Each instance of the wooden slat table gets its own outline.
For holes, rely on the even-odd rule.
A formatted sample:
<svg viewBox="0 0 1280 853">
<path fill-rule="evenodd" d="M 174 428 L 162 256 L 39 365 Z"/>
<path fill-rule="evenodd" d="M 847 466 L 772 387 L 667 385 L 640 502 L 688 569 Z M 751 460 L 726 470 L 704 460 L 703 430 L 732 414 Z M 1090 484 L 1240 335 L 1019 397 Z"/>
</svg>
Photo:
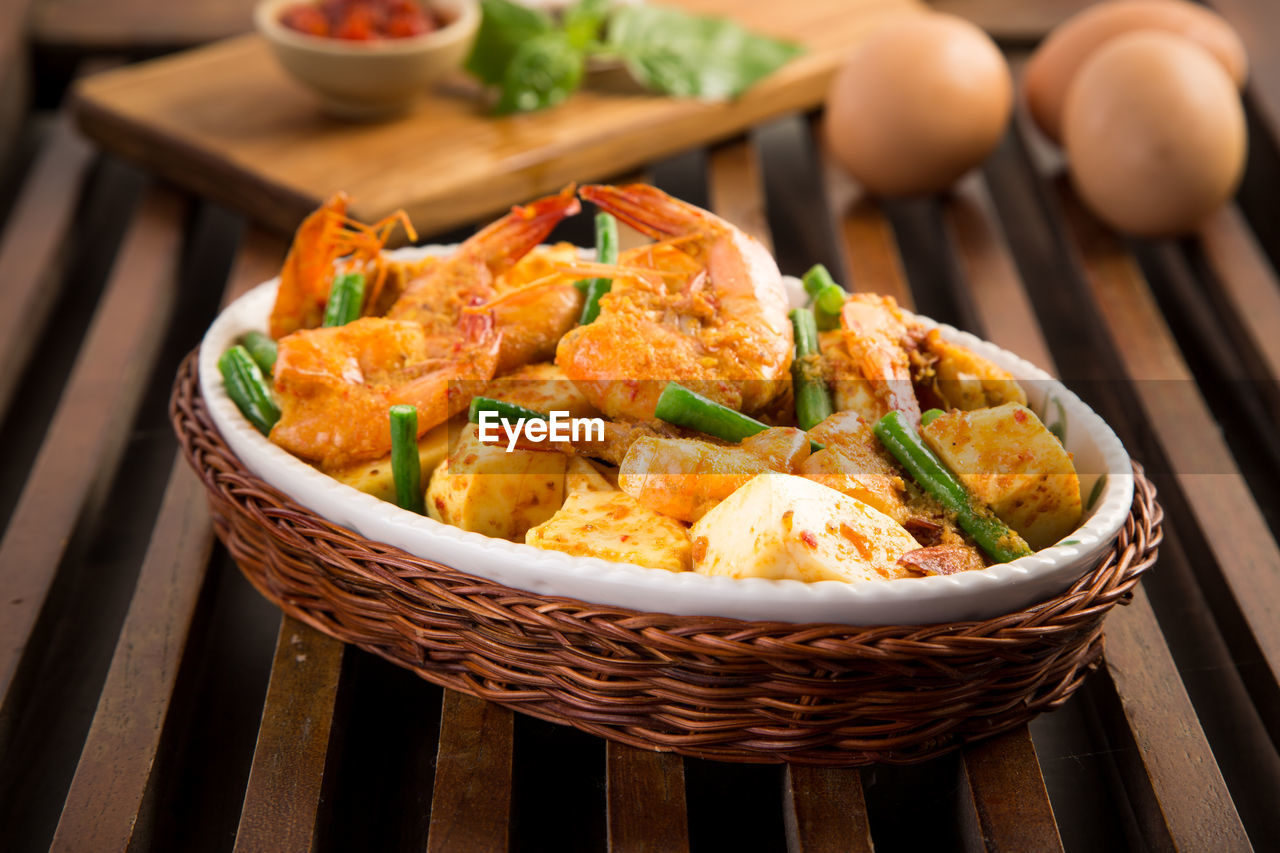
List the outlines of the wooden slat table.
<svg viewBox="0 0 1280 853">
<path fill-rule="evenodd" d="M 714 209 L 771 245 L 787 273 L 822 261 L 853 289 L 886 292 L 926 313 L 983 335 L 1066 377 L 1109 421 L 1158 482 L 1168 514 L 1161 560 L 1129 605 L 1108 617 L 1105 664 L 1063 708 L 1014 732 L 919 766 L 836 769 L 728 765 L 631 750 L 440 689 L 280 615 L 247 585 L 215 540 L 199 485 L 178 456 L 165 411 L 176 365 L 223 304 L 278 268 L 285 244 L 208 201 L 182 196 L 91 150 L 58 114 L 27 113 L 23 131 L 38 143 L 11 155 L 0 210 L 0 280 L 11 311 L 0 316 L 0 525 L 0 850 L 123 850 L 973 850 L 1272 849 L 1280 835 L 1280 589 L 1276 526 L 1280 516 L 1280 284 L 1274 186 L 1267 206 L 1252 188 L 1185 241 L 1127 242 L 1097 225 L 1061 179 L 1059 160 L 1021 120 L 988 163 L 945 197 L 883 203 L 865 197 L 820 148 L 815 117 L 785 117 L 726 144 L 647 164 L 646 176 L 665 189 Z M 1280 158 L 1266 104 L 1280 103 L 1280 76 L 1261 62 L 1252 84 L 1254 180 Z M 1264 5 L 1214 0 L 1227 13 L 1274 24 Z M 583 217 L 558 235 L 586 243 L 590 227 Z"/>
</svg>

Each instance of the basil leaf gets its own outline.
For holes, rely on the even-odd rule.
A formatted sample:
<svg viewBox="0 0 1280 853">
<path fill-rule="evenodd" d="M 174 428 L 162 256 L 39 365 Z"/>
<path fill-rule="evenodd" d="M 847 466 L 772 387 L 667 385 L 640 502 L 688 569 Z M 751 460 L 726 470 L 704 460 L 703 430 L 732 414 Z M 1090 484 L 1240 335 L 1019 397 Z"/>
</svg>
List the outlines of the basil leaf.
<svg viewBox="0 0 1280 853">
<path fill-rule="evenodd" d="M 576 48 L 585 50 L 598 41 L 611 4 L 611 0 L 580 0 L 565 10 L 562 23 L 572 45 Z"/>
<path fill-rule="evenodd" d="M 500 114 L 541 109 L 560 103 L 581 85 L 584 69 L 584 54 L 572 45 L 565 31 L 554 31 L 535 36 L 520 45 L 505 70 L 500 98 L 494 110 Z"/>
<path fill-rule="evenodd" d="M 610 20 L 606 46 L 623 59 L 631 73 L 644 85 L 667 94 L 721 100 L 737 96 L 802 52 L 798 45 L 752 33 L 729 19 L 696 16 L 671 8 L 641 4 L 619 8 Z"/>
<path fill-rule="evenodd" d="M 555 29 L 552 20 L 545 14 L 505 0 L 481 0 L 482 19 L 471 51 L 464 65 L 466 70 L 486 85 L 503 85 L 510 64 L 522 46 L 529 40 Z"/>
</svg>

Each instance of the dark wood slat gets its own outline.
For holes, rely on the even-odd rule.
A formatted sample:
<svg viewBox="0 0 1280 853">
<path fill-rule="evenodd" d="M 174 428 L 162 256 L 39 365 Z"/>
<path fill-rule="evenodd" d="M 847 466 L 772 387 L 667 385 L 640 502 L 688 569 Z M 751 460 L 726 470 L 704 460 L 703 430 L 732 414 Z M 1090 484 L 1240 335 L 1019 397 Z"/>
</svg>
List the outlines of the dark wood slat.
<svg viewBox="0 0 1280 853">
<path fill-rule="evenodd" d="M 766 217 L 763 178 L 756 149 L 745 138 L 714 148 L 708 162 L 708 187 L 711 210 L 762 242 L 767 247 L 772 247 L 772 238 Z"/>
<path fill-rule="evenodd" d="M 204 580 L 213 537 L 203 488 L 184 460 L 177 458 L 156 524 L 85 745 L 63 808 L 53 844 L 55 850 L 122 849 L 129 845 L 149 816 L 140 814 L 150 785 L 173 690 Z M 224 305 L 277 272 L 285 249 L 278 239 L 254 228 L 247 233 L 222 301 Z"/>
<path fill-rule="evenodd" d="M 965 749 L 962 762 L 963 774 L 968 786 L 974 822 L 967 828 L 966 841 L 969 849 L 990 851 L 994 853 L 1052 853 L 1064 850 L 1032 740 L 1028 728 L 1024 726 Z"/>
<path fill-rule="evenodd" d="M 172 309 L 183 218 L 183 203 L 170 192 L 153 188 L 145 198 L 129 232 L 35 464 L 0 545 L 0 718 L 8 719 L 19 665 L 62 557 L 83 512 L 114 472 Z"/>
<path fill-rule="evenodd" d="M 944 215 L 950 238 L 955 246 L 976 311 L 990 340 L 1046 370 L 1053 371 L 1053 361 L 1037 323 L 1034 311 L 1017 271 L 1003 232 L 997 220 L 990 195 L 979 173 L 974 173 L 960 183 L 945 204 Z"/>
<path fill-rule="evenodd" d="M 0 364 L 7 366 L 0 374 L 0 419 L 5 415 L 39 334 L 63 286 L 62 249 L 70 229 L 81 187 L 93 149 L 73 130 L 69 119 L 60 115 L 50 128 L 36 162 L 28 176 L 0 241 L 0 276 L 8 309 L 0 313 Z"/>
<path fill-rule="evenodd" d="M 282 615 L 264 708 L 235 843 L 236 851 L 311 849 L 314 840 L 345 644 L 288 617 Z M 230 289 L 232 298 L 278 272 L 285 248 L 278 239 L 254 228 L 248 233 Z"/>
<path fill-rule="evenodd" d="M 322 790 L 322 782 L 345 644 L 286 616 L 282 617 L 263 714 L 234 849 L 240 853 L 276 850 L 310 850 L 313 844 Z"/>
<path fill-rule="evenodd" d="M 128 848 L 139 825 L 148 822 L 141 812 L 157 756 L 164 721 L 214 539 L 201 485 L 186 464 L 174 468 L 139 580 L 77 769 L 69 790 L 51 849 L 68 852 L 83 849 L 118 850 Z"/>
<path fill-rule="evenodd" d="M 1250 850 L 1251 846 L 1229 792 L 1185 691 L 1165 675 L 1175 667 L 1144 591 L 1138 587 L 1131 607 L 1115 609 L 1106 621 L 1106 668 L 1135 748 L 1133 756 L 1141 766 L 1141 776 L 1130 770 L 1126 784 L 1148 841 L 1161 840 L 1178 850 Z"/>
<path fill-rule="evenodd" d="M 1135 741 L 1146 745 L 1138 759 L 1148 765 L 1142 780 L 1134 781 L 1152 800 L 1208 826 L 1219 820 L 1228 827 L 1226 835 L 1243 832 L 1221 774 L 1144 591 L 1138 590 L 1129 606 L 1115 608 L 1108 616 L 1106 665 L 1117 689 L 1142 688 L 1134 694 L 1121 693 L 1120 702 L 1125 727 Z M 984 185 L 972 179 L 964 183 L 947 212 L 984 334 L 1055 373 L 1055 365 L 1003 238 Z M 1030 739 L 1021 751 L 1000 744 L 1013 735 L 965 751 L 965 764 L 974 791 L 975 811 L 990 848 L 1010 850 L 1033 849 L 1021 834 L 1028 819 L 1018 813 L 1025 808 L 1039 819 L 1043 837 L 1052 829 L 1053 844 L 1061 846 L 1048 799 L 1035 798 L 1042 807 L 1024 801 L 1012 812 L 995 800 L 1032 788 L 1045 789 Z M 987 767 L 989 778 L 981 782 L 982 772 L 975 772 L 975 761 L 982 763 L 982 750 L 1003 750 L 1006 764 L 999 772 Z M 1006 791 L 1001 788 L 1005 776 L 1027 778 L 1019 787 Z M 1187 799 L 1188 782 L 1193 790 L 1204 784 L 1206 793 L 1202 800 Z M 1140 668 L 1141 682 L 1135 682 L 1126 668 Z M 1218 817 L 1225 802 L 1229 817 Z"/>
<path fill-rule="evenodd" d="M 1061 22 L 1097 0 L 930 0 L 930 5 L 937 11 L 960 16 L 972 21 L 1002 43 L 1036 43 Z"/>
<path fill-rule="evenodd" d="M 1280 57 L 1274 47 L 1280 42 L 1280 5 L 1262 0 L 1207 0 L 1207 5 L 1223 16 L 1238 32 L 1248 53 L 1249 65 L 1249 88 L 1253 94 L 1256 105 L 1264 115 L 1274 138 L 1280 134 Z"/>
<path fill-rule="evenodd" d="M 1272 690 L 1280 681 L 1280 551 L 1169 328 L 1138 265 L 1113 234 L 1087 213 L 1061 174 L 1062 155 L 1031 127 L 1027 116 L 1019 114 L 1018 132 L 1067 232 L 1067 241 L 1092 295 L 1152 433 L 1159 444 L 1205 542 L 1211 543 L 1218 568 L 1267 666 Z M 1022 63 L 1012 63 L 1016 80 L 1021 76 Z"/>
<path fill-rule="evenodd" d="M 871 853 L 873 847 L 860 773 L 857 768 L 825 768 L 788 765 L 785 776 L 784 811 L 788 850 L 792 853 L 817 853 L 843 851 L 850 853 Z"/>
<path fill-rule="evenodd" d="M 506 708 L 454 691 L 446 691 L 443 704 L 428 843 L 430 853 L 446 853 L 453 850 L 500 851 L 509 848 L 512 791 L 513 725 L 512 712 Z"/>
<path fill-rule="evenodd" d="M 12 152 L 28 107 L 30 83 L 28 71 L 28 55 L 26 41 L 26 23 L 29 10 L 36 5 L 34 0 L 0 0 L 0 21 L 5 21 L 5 26 L 0 28 L 0 164 L 4 164 Z"/>
<path fill-rule="evenodd" d="M 683 759 L 679 755 L 641 750 L 610 742 L 606 752 L 606 775 L 609 849 L 618 853 L 645 851 L 656 853 L 682 853 L 690 848 Z"/>
<path fill-rule="evenodd" d="M 965 181 L 945 209 L 945 224 L 956 246 L 979 317 L 997 342 L 1016 348 L 1044 366 L 1052 367 L 1051 357 L 1034 321 L 1034 313 L 1022 288 L 999 226 L 995 223 L 991 202 L 978 176 Z M 975 839 L 991 850 L 1017 850 L 1030 838 L 1037 846 L 1028 849 L 1061 849 L 1052 808 L 1028 730 L 1024 725 L 1005 737 L 1025 742 L 1026 749 L 1003 748 L 1004 739 L 967 748 L 964 753 L 970 801 L 974 804 Z M 863 281 L 874 281 L 881 292 L 891 293 L 907 308 L 914 304 L 894 234 L 885 216 L 872 201 L 852 195 L 848 181 L 835 174 L 831 179 L 844 185 L 842 206 L 836 207 L 856 289 L 866 289 Z M 1014 810 L 1003 799 L 1008 790 L 999 783 L 1001 775 L 1024 780 L 1018 792 L 1022 799 Z"/>
<path fill-rule="evenodd" d="M 912 308 L 914 303 L 890 224 L 878 205 L 834 161 L 824 144 L 820 149 L 831 214 L 835 219 L 846 266 L 841 284 L 851 291 L 878 293 L 893 296 L 903 307 Z M 815 138 L 822 139 L 821 133 L 815 130 Z M 840 272 L 833 270 L 832 274 L 839 279 Z"/>
<path fill-rule="evenodd" d="M 35 41 L 68 50 L 130 50 L 180 47 L 199 44 L 251 30 L 254 0 L 195 0 L 176 4 L 159 0 L 115 0 L 105 3 L 88 0 L 46 0 L 36 4 L 31 17 L 31 35 Z"/>
<path fill-rule="evenodd" d="M 1259 355 L 1266 376 L 1273 381 L 1280 381 L 1280 282 L 1238 209 L 1233 206 L 1223 209 L 1208 219 L 1198 232 L 1198 237 L 1206 257 L 1238 322 L 1248 335 L 1252 346 Z"/>
<path fill-rule="evenodd" d="M 1133 391 L 1207 542 L 1212 542 L 1219 568 L 1266 661 L 1273 680 L 1280 681 L 1280 552 L 1159 310 L 1140 269 L 1114 238 L 1086 213 L 1064 183 L 1058 181 L 1056 193 L 1067 222 L 1070 240 L 1128 376 L 1134 380 Z"/>
</svg>

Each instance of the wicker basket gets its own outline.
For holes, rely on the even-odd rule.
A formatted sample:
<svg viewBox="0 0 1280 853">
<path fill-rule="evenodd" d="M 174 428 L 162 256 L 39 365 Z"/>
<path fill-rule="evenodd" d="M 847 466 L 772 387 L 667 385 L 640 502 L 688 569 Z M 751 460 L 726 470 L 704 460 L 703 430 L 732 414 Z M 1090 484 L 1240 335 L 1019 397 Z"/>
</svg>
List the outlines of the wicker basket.
<svg viewBox="0 0 1280 853">
<path fill-rule="evenodd" d="M 188 356 L 175 381 L 170 414 L 186 457 L 206 486 L 217 533 L 254 587 L 289 614 L 328 634 L 410 669 L 429 681 L 633 746 L 729 761 L 844 765 L 917 762 L 1011 728 L 1063 703 L 1097 664 L 1102 651 L 1101 621 L 1112 604 L 1128 602 L 1132 588 L 1156 559 L 1162 513 L 1152 485 L 1136 464 L 1134 507 L 1111 552 L 1066 593 L 1031 608 L 990 620 L 923 626 L 861 628 L 830 624 L 799 624 L 646 613 L 533 594 L 502 586 L 368 539 L 325 521 L 249 473 L 228 448 L 210 420 L 198 388 L 195 359 Z"/>
</svg>

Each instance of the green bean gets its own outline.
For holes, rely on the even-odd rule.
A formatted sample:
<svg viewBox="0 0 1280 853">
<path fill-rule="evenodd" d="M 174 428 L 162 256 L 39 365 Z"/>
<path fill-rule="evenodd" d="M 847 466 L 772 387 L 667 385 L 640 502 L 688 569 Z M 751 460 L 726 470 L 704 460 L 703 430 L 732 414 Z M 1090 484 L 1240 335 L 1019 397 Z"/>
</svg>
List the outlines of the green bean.
<svg viewBox="0 0 1280 853">
<path fill-rule="evenodd" d="M 323 321 L 325 327 L 343 326 L 359 318 L 362 307 L 365 287 L 365 276 L 359 272 L 343 274 L 336 276 L 331 287 Z"/>
<path fill-rule="evenodd" d="M 942 409 L 932 408 L 922 412 L 920 420 L 922 426 L 926 426 L 938 417 L 939 417 L 946 413 Z"/>
<path fill-rule="evenodd" d="M 218 367 L 223 378 L 225 391 L 242 413 L 263 435 L 267 435 L 280 416 L 280 411 L 273 399 L 263 374 L 246 349 L 240 345 L 234 345 L 219 358 Z"/>
<path fill-rule="evenodd" d="M 806 291 L 811 298 L 817 329 L 822 332 L 839 328 L 839 316 L 847 294 L 834 280 L 824 265 L 818 264 L 807 270 L 802 279 Z"/>
<path fill-rule="evenodd" d="M 802 275 L 802 280 L 805 290 L 812 299 L 816 299 L 821 292 L 830 287 L 838 287 L 830 273 L 823 264 L 816 264 Z"/>
<path fill-rule="evenodd" d="M 669 423 L 695 430 L 728 441 L 737 442 L 767 429 L 767 425 L 696 393 L 674 382 L 669 382 L 662 392 L 655 410 L 655 416 Z"/>
<path fill-rule="evenodd" d="M 819 307 L 815 306 L 814 311 L 816 326 L 819 331 L 828 331 L 835 330 L 840 328 L 840 319 L 839 314 L 833 314 L 825 311 Z"/>
<path fill-rule="evenodd" d="M 264 375 L 270 375 L 273 370 L 278 350 L 276 342 L 267 335 L 259 331 L 254 330 L 247 333 L 242 337 L 240 342 L 245 348 L 258 366 Z"/>
<path fill-rule="evenodd" d="M 655 416 L 661 420 L 731 442 L 739 442 L 768 428 L 765 424 L 737 411 L 717 403 L 674 382 L 670 382 L 665 386 L 655 409 Z M 815 452 L 825 448 L 821 444 L 810 440 L 811 450 Z"/>
<path fill-rule="evenodd" d="M 487 411 L 497 413 L 502 421 L 516 422 L 522 419 L 527 420 L 545 420 L 549 418 L 546 414 L 511 403 L 481 396 L 472 398 L 467 416 L 471 423 L 479 423 L 481 413 Z"/>
<path fill-rule="evenodd" d="M 803 280 L 806 291 L 811 297 L 815 308 L 820 309 L 828 314 L 838 315 L 844 303 L 846 296 L 845 292 L 833 279 L 825 266 L 818 264 L 805 273 Z"/>
<path fill-rule="evenodd" d="M 396 503 L 402 508 L 421 515 L 425 512 L 424 496 L 421 484 L 421 463 L 417 439 L 418 414 L 414 405 L 392 405 L 389 410 L 389 417 L 391 440 L 391 463 L 396 492 Z"/>
<path fill-rule="evenodd" d="M 1008 562 L 1032 553 L 1026 542 L 987 507 L 976 502 L 964 486 L 927 447 L 916 432 L 906 425 L 898 411 L 890 411 L 873 426 L 875 435 L 921 487 L 955 515 L 958 523 L 992 559 L 998 562 Z"/>
<path fill-rule="evenodd" d="M 801 307 L 790 312 L 795 335 L 795 355 L 792 366 L 792 373 L 797 420 L 801 429 L 808 430 L 820 423 L 832 414 L 833 408 L 831 396 L 825 379 L 822 374 L 820 359 L 821 354 L 813 311 Z"/>
<path fill-rule="evenodd" d="M 595 217 L 597 263 L 611 265 L 617 263 L 618 245 L 617 221 L 611 214 L 600 212 Z M 584 303 L 579 322 L 581 326 L 589 324 L 598 317 L 600 311 L 599 300 L 610 291 L 613 279 L 605 278 L 586 279 Z"/>
</svg>

